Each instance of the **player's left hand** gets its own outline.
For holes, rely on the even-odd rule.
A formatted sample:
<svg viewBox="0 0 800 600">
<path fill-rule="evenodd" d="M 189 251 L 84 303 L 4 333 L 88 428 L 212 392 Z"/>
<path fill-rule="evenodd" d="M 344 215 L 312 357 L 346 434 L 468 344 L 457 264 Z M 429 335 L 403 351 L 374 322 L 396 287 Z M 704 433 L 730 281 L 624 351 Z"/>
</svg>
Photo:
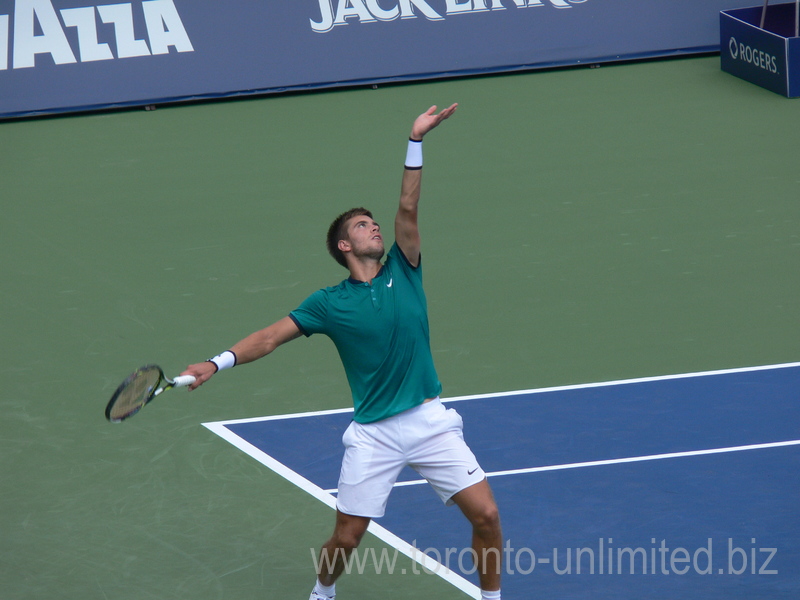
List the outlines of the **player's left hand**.
<svg viewBox="0 0 800 600">
<path fill-rule="evenodd" d="M 455 103 L 437 114 L 437 105 L 431 107 L 424 113 L 417 117 L 412 127 L 410 139 L 417 140 L 422 140 L 424 136 L 431 130 L 436 127 L 444 120 L 450 117 L 456 110 L 459 104 Z"/>
</svg>

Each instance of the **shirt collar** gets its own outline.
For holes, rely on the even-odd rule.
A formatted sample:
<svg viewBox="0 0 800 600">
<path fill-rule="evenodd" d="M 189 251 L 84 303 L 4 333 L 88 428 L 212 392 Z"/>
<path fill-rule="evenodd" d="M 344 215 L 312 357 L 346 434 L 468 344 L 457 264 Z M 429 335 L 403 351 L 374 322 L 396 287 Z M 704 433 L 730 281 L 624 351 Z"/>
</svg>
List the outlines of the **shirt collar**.
<svg viewBox="0 0 800 600">
<path fill-rule="evenodd" d="M 351 276 L 345 280 L 355 285 L 361 285 L 366 284 L 369 282 L 362 281 L 355 278 Z M 382 264 L 378 272 L 372 280 L 378 279 L 384 272 L 385 265 Z"/>
</svg>

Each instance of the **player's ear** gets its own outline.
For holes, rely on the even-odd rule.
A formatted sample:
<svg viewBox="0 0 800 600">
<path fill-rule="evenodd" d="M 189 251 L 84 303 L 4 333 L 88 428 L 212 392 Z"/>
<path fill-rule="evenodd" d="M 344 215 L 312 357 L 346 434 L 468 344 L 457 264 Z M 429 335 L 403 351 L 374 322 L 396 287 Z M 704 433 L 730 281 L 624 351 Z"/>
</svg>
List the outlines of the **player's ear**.
<svg viewBox="0 0 800 600">
<path fill-rule="evenodd" d="M 347 252 L 351 250 L 351 245 L 349 241 L 350 240 L 348 240 L 343 239 L 338 242 L 337 246 L 339 250 L 343 252 Z"/>
</svg>

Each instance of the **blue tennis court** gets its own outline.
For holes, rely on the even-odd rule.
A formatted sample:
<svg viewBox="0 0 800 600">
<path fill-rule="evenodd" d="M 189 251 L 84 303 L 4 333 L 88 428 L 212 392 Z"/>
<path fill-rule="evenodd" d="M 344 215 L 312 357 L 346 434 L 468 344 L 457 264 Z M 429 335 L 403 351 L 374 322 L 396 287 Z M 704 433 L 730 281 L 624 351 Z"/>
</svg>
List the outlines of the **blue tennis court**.
<svg viewBox="0 0 800 600">
<path fill-rule="evenodd" d="M 797 395 L 800 363 L 788 364 L 445 399 L 463 415 L 465 437 L 489 475 L 502 514 L 505 540 L 503 591 L 509 598 L 795 598 L 800 587 L 800 516 L 797 509 L 800 441 Z M 396 483 L 385 517 L 374 522 L 370 531 L 396 549 L 396 555 L 371 553 L 369 569 L 440 575 L 472 597 L 479 597 L 470 556 L 468 527 L 458 509 L 443 507 L 430 488 L 409 468 Z M 342 450 L 340 438 L 352 415 L 351 409 L 207 423 L 207 427 L 333 508 Z M 399 552 L 418 562 L 395 561 Z M 368 556 L 368 541 L 358 550 Z M 325 533 L 308 544 L 321 544 Z"/>
</svg>

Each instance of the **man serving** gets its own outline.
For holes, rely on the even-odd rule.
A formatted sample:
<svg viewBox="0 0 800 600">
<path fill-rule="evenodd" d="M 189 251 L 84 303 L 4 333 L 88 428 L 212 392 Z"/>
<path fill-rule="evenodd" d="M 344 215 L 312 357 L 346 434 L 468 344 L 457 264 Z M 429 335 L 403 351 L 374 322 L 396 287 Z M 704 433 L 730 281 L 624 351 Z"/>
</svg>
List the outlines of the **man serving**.
<svg viewBox="0 0 800 600">
<path fill-rule="evenodd" d="M 191 390 L 205 383 L 218 371 L 262 358 L 286 342 L 319 333 L 330 337 L 338 350 L 352 392 L 355 418 L 343 435 L 345 451 L 340 473 L 334 532 L 321 549 L 316 583 L 309 600 L 333 600 L 336 581 L 343 571 L 347 557 L 357 548 L 371 520 L 384 515 L 388 496 L 401 470 L 408 464 L 427 480 L 445 504 L 457 504 L 472 526 L 472 543 L 483 600 L 500 600 L 500 584 L 502 536 L 498 509 L 483 470 L 463 439 L 461 418 L 454 409 L 446 409 L 439 399 L 441 388 L 431 354 L 426 296 L 423 289 L 418 216 L 422 167 L 422 139 L 458 109 L 456 103 L 438 113 L 435 105 L 416 118 L 412 126 L 394 226 L 395 240 L 387 255 L 381 230 L 370 211 L 362 208 L 351 209 L 337 217 L 328 229 L 327 248 L 336 261 L 349 270 L 349 277 L 338 285 L 316 291 L 288 316 L 238 342 L 231 349 L 203 363 L 191 365 L 184 373 L 198 378 Z"/>
</svg>

